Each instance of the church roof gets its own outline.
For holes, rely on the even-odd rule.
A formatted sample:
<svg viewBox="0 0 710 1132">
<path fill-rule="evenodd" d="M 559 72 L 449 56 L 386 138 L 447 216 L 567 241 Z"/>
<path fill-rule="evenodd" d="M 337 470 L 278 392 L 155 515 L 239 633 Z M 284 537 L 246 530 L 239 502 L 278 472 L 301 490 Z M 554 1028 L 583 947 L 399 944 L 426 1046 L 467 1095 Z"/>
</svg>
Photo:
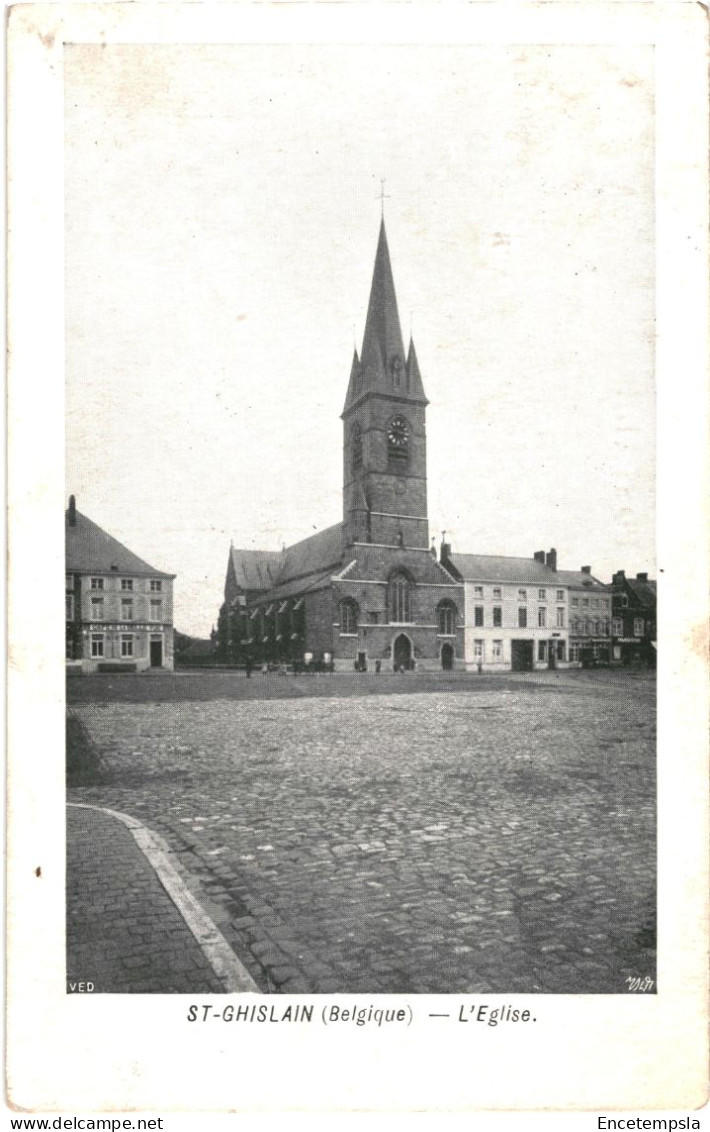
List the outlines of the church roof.
<svg viewBox="0 0 710 1132">
<path fill-rule="evenodd" d="M 276 584 L 282 584 L 288 580 L 298 578 L 308 574 L 333 568 L 341 565 L 343 556 L 342 543 L 342 524 L 338 523 L 287 548 L 283 554 L 281 567 Z"/>
<path fill-rule="evenodd" d="M 66 568 L 67 572 L 86 573 L 93 572 L 97 574 L 113 573 L 137 575 L 146 575 L 170 579 L 176 576 L 157 570 L 140 558 L 95 523 L 72 506 L 65 513 L 65 548 Z"/>
<path fill-rule="evenodd" d="M 427 404 L 417 361 L 412 342 L 406 358 L 404 348 L 385 227 L 382 219 L 379 235 L 361 354 L 359 359 L 355 351 L 344 412 L 368 393 L 379 392 Z"/>
<path fill-rule="evenodd" d="M 268 601 L 277 601 L 311 592 L 330 586 L 332 577 L 332 569 L 313 572 L 295 579 L 291 579 L 276 585 L 268 594 Z"/>
<path fill-rule="evenodd" d="M 465 554 L 451 554 L 449 559 L 464 581 L 510 582 L 552 584 L 559 580 L 559 574 L 548 566 L 531 558 Z"/>
<path fill-rule="evenodd" d="M 279 552 L 231 548 L 230 555 L 236 583 L 242 590 L 261 591 L 270 598 L 284 597 L 316 587 L 325 579 L 329 579 L 334 570 L 342 566 L 342 525 L 338 523 L 315 534 Z"/>
<path fill-rule="evenodd" d="M 282 557 L 281 552 L 242 549 L 231 547 L 230 554 L 236 585 L 244 590 L 268 590 L 273 584 L 274 579 L 278 572 Z"/>
</svg>

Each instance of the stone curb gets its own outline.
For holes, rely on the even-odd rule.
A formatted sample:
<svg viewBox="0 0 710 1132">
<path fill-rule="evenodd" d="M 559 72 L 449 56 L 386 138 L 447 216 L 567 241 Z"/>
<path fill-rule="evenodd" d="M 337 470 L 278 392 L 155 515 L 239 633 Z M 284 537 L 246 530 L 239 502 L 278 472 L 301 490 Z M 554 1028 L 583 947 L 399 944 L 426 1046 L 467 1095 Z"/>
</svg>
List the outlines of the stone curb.
<svg viewBox="0 0 710 1132">
<path fill-rule="evenodd" d="M 130 830 L 137 846 L 152 867 L 161 884 L 178 910 L 209 964 L 228 993 L 259 992 L 259 988 L 213 921 L 206 913 L 189 889 L 169 858 L 172 854 L 166 842 L 133 817 L 107 808 L 83 803 L 67 803 L 72 807 L 97 811 L 118 820 Z"/>
</svg>

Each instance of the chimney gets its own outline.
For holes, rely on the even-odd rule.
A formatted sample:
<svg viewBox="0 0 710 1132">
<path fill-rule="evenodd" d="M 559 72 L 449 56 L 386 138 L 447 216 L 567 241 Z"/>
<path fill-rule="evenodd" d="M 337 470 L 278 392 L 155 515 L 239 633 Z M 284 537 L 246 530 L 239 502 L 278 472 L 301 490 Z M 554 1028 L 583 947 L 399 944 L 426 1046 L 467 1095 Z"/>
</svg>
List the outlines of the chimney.
<svg viewBox="0 0 710 1132">
<path fill-rule="evenodd" d="M 76 506 L 75 497 L 72 493 L 69 498 L 68 519 L 69 525 L 72 527 L 76 525 Z"/>
<path fill-rule="evenodd" d="M 544 550 L 540 551 L 536 551 L 534 554 L 534 561 L 544 565 L 545 563 L 545 554 Z"/>
<path fill-rule="evenodd" d="M 591 574 L 591 566 L 587 565 L 581 567 L 581 573 L 589 575 Z"/>
<path fill-rule="evenodd" d="M 556 571 L 557 569 L 557 553 L 555 548 L 551 548 L 546 558 L 546 564 L 551 570 Z"/>
<path fill-rule="evenodd" d="M 637 573 L 636 577 L 637 581 L 646 582 L 648 581 L 648 572 L 643 572 L 641 573 Z"/>
<path fill-rule="evenodd" d="M 612 581 L 612 585 L 617 586 L 623 586 L 625 579 L 625 570 L 620 570 L 613 574 Z"/>
<path fill-rule="evenodd" d="M 442 540 L 440 547 L 440 561 L 443 563 L 450 558 L 451 550 L 451 544 Z"/>
</svg>

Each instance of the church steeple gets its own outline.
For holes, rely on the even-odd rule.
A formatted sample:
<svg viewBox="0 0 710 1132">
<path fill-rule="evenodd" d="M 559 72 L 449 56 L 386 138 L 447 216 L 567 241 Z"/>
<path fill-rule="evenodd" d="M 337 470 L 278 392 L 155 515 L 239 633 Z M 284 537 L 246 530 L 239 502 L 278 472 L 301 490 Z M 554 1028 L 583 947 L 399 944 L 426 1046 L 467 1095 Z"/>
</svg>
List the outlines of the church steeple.
<svg viewBox="0 0 710 1132">
<path fill-rule="evenodd" d="M 344 408 L 344 413 L 364 396 L 373 393 L 384 393 L 427 404 L 415 357 L 414 373 L 406 360 L 385 227 L 383 218 L 380 229 L 366 319 L 361 356 L 358 365 L 356 352 Z"/>
<path fill-rule="evenodd" d="M 343 540 L 346 547 L 360 542 L 388 546 L 428 549 L 425 412 L 427 404 L 413 341 L 405 355 L 384 221 L 381 222 L 360 358 L 355 350 L 342 418 L 344 429 L 344 497 Z"/>
</svg>

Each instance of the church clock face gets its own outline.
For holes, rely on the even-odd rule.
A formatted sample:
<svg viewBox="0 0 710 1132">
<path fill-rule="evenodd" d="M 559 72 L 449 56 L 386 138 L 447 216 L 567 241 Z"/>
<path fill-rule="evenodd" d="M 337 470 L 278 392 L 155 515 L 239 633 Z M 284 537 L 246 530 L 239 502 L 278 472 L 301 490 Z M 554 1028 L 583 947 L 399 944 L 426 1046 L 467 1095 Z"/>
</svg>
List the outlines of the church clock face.
<svg viewBox="0 0 710 1132">
<path fill-rule="evenodd" d="M 387 430 L 387 437 L 390 446 L 394 449 L 406 452 L 409 439 L 409 429 L 406 421 L 401 416 L 395 416 L 389 423 Z"/>
</svg>

